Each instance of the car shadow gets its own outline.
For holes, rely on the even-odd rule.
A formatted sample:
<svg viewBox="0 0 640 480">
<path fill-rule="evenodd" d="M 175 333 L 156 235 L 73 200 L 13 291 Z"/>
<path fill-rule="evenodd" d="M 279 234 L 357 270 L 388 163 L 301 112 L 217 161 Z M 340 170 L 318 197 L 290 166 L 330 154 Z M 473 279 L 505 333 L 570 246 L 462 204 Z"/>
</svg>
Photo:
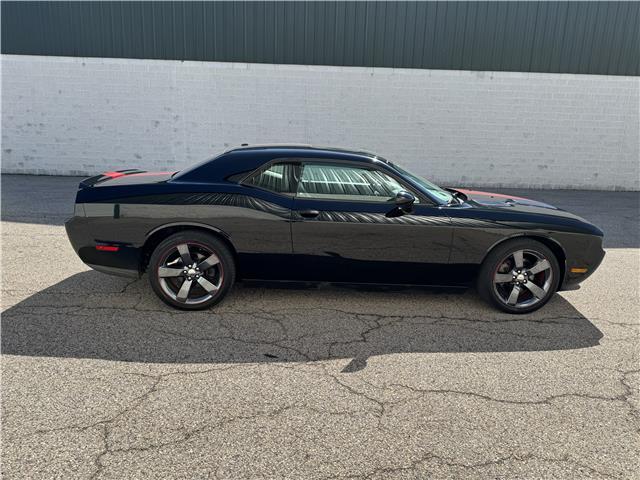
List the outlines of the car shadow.
<svg viewBox="0 0 640 480">
<path fill-rule="evenodd" d="M 11 355 L 98 359 L 125 362 L 168 363 L 309 362 L 332 359 L 352 359 L 343 371 L 350 372 L 365 368 L 368 357 L 404 353 L 525 352 L 587 348 L 598 345 L 603 333 L 558 294 L 541 311 L 522 316 L 507 315 L 485 305 L 474 292 L 456 293 L 423 289 L 389 288 L 350 286 L 261 284 L 238 284 L 223 303 L 208 311 L 188 312 L 174 310 L 160 302 L 151 291 L 145 278 L 133 281 L 87 271 L 74 275 L 11 306 L 2 313 L 2 353 Z"/>
</svg>

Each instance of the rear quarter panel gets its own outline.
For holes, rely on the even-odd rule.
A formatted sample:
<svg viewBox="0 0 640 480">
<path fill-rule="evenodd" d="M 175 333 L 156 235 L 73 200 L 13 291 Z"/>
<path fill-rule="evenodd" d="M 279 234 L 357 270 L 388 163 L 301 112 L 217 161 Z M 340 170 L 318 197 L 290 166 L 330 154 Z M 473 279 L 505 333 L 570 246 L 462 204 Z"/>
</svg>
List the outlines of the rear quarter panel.
<svg viewBox="0 0 640 480">
<path fill-rule="evenodd" d="M 167 183 L 156 185 L 116 186 L 79 190 L 76 209 L 84 212 L 85 217 L 77 216 L 67 225 L 74 246 L 83 260 L 88 263 L 104 260 L 109 262 L 118 255 L 100 252 L 96 259 L 95 243 L 115 243 L 124 245 L 123 250 L 132 249 L 138 253 L 138 264 L 141 260 L 140 251 L 150 235 L 165 227 L 180 226 L 208 227 L 226 237 L 233 244 L 241 261 L 249 256 L 270 254 L 276 256 L 291 253 L 290 216 L 291 198 L 237 185 Z"/>
</svg>

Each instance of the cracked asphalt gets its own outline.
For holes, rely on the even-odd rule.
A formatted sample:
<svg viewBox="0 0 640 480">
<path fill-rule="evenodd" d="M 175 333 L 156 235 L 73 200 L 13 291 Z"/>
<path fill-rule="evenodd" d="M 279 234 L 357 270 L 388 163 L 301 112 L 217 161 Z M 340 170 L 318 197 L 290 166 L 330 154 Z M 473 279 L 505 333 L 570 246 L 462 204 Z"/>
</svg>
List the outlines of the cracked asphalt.
<svg viewBox="0 0 640 480">
<path fill-rule="evenodd" d="M 517 193 L 564 206 L 602 226 L 606 233 L 607 256 L 599 270 L 578 291 L 562 292 L 540 311 L 526 316 L 508 316 L 485 306 L 472 291 L 461 293 L 435 290 L 255 284 L 237 285 L 227 300 L 211 311 L 192 313 L 171 310 L 154 297 L 145 278 L 135 281 L 100 274 L 83 265 L 69 246 L 62 224 L 71 211 L 77 178 L 2 176 L 2 473 L 4 478 L 187 478 L 191 479 L 292 478 L 416 479 L 421 478 L 640 478 L 639 225 L 640 197 L 639 193 L 523 191 Z"/>
</svg>

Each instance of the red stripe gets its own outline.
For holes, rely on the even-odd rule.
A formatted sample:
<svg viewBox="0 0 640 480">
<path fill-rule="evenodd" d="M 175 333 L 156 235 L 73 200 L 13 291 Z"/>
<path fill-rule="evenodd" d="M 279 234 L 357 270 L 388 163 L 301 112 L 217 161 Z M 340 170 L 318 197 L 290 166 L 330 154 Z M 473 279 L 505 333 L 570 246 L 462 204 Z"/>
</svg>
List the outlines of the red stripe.
<svg viewBox="0 0 640 480">
<path fill-rule="evenodd" d="M 120 172 L 116 172 L 112 171 L 113 172 L 106 172 L 101 175 L 106 176 L 113 179 L 113 178 L 117 178 L 125 175 L 125 174 Z"/>
<path fill-rule="evenodd" d="M 176 173 L 174 172 L 143 172 L 139 173 L 134 173 L 127 176 L 156 176 L 169 174 Z"/>
<path fill-rule="evenodd" d="M 478 195 L 491 196 L 499 198 L 509 198 L 514 199 L 529 200 L 522 197 L 520 197 L 509 195 L 479 191 L 463 189 L 458 188 L 457 190 L 467 195 Z"/>
</svg>

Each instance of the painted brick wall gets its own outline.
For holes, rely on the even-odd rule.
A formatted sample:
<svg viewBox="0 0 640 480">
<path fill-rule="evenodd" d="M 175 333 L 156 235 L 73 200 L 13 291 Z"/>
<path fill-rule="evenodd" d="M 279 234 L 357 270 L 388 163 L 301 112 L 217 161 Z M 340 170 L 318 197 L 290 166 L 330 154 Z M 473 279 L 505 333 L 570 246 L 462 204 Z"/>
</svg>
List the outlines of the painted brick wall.
<svg viewBox="0 0 640 480">
<path fill-rule="evenodd" d="M 374 151 L 440 183 L 498 187 L 640 189 L 639 116 L 640 78 L 612 76 L 275 65 L 20 56 L 2 56 L 2 168 L 5 173 L 82 175 L 122 168 L 179 169 L 241 143 L 292 142 L 356 147 Z"/>
</svg>

